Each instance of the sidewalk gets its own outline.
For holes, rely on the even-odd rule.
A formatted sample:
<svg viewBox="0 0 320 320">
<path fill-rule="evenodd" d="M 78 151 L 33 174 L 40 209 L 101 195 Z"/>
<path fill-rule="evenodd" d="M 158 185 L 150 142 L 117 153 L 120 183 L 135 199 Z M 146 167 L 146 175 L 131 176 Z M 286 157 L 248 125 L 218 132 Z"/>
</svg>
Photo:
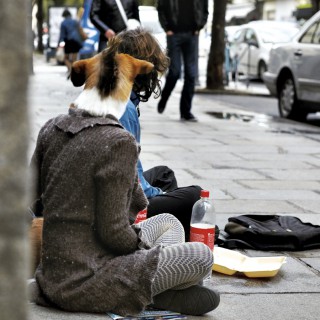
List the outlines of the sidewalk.
<svg viewBox="0 0 320 320">
<path fill-rule="evenodd" d="M 145 170 L 153 166 L 161 164 L 171 167 L 175 172 L 180 186 L 197 184 L 212 192 L 216 209 L 218 226 L 223 229 L 228 217 L 243 214 L 285 214 L 297 216 L 305 221 L 320 225 L 320 128 L 286 121 L 276 121 L 266 116 L 237 110 L 216 101 L 213 94 L 195 94 L 193 111 L 199 118 L 199 123 L 183 123 L 179 121 L 179 102 L 181 83 L 176 90 L 170 98 L 168 106 L 163 114 L 159 115 L 156 110 L 157 101 L 152 99 L 148 102 L 141 105 L 142 148 L 141 159 Z M 211 285 L 221 292 L 221 304 L 217 309 L 203 317 L 187 317 L 192 320 L 202 319 L 219 320 L 315 320 L 319 318 L 320 310 L 320 249 L 301 252 L 263 252 L 246 250 L 245 254 L 252 256 L 281 255 L 287 256 L 287 262 L 274 278 L 257 279 L 247 278 L 241 275 L 229 276 L 213 273 Z M 58 114 L 67 112 L 68 106 L 80 92 L 81 88 L 74 88 L 70 82 L 66 80 L 64 67 L 46 64 L 43 57 L 36 57 L 34 61 L 34 74 L 31 78 L 30 91 L 30 117 L 32 121 L 30 156 L 33 150 L 37 133 L 46 120 Z M 83 314 L 67 313 L 30 304 L 30 320 L 109 319 L 106 315 Z"/>
</svg>

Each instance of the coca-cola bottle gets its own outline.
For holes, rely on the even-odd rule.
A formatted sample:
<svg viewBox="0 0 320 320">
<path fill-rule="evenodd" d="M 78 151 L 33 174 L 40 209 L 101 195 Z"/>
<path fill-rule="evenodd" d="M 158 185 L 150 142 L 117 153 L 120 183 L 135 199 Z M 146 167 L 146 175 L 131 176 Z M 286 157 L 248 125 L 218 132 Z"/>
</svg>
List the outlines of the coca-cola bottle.
<svg viewBox="0 0 320 320">
<path fill-rule="evenodd" d="M 136 224 L 140 222 L 145 221 L 147 218 L 147 208 L 144 209 L 138 212 L 137 216 L 136 217 L 136 221 L 135 219 L 134 224 Z M 141 186 L 141 182 L 139 178 L 138 181 Z"/>
<path fill-rule="evenodd" d="M 201 242 L 209 246 L 213 252 L 214 247 L 215 233 L 215 229 L 216 217 L 214 207 L 212 203 L 209 198 L 209 191 L 205 190 L 201 190 L 200 199 L 193 205 L 190 227 L 190 242 Z"/>
<path fill-rule="evenodd" d="M 137 216 L 136 217 L 136 221 L 135 219 L 134 224 L 136 224 L 140 222 L 145 221 L 147 218 L 147 208 L 144 209 L 138 212 Z"/>
</svg>

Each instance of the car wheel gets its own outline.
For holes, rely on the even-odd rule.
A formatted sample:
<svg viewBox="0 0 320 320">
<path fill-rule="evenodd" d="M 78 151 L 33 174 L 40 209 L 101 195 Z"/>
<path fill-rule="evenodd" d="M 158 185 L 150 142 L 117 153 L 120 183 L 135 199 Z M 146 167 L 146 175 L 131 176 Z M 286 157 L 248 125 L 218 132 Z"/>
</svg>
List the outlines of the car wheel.
<svg viewBox="0 0 320 320">
<path fill-rule="evenodd" d="M 258 67 L 258 75 L 260 80 L 262 80 L 263 74 L 263 73 L 267 71 L 267 66 L 265 62 L 264 61 L 260 61 Z"/>
<path fill-rule="evenodd" d="M 296 96 L 296 91 L 294 82 L 292 78 L 288 77 L 284 79 L 283 83 L 280 88 L 278 99 L 279 112 L 281 117 L 296 120 L 303 120 L 307 117 L 307 112 L 302 110 L 298 108 L 298 103 L 299 103 Z"/>
</svg>

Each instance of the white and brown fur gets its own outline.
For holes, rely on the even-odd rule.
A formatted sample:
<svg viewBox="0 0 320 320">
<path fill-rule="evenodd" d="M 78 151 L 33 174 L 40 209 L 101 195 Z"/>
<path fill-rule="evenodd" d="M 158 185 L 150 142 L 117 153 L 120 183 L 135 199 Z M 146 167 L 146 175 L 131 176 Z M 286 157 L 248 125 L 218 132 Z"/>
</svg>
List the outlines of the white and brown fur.
<svg viewBox="0 0 320 320">
<path fill-rule="evenodd" d="M 85 110 L 90 114 L 94 116 L 104 116 L 111 114 L 119 119 L 124 112 L 132 89 L 135 77 L 139 74 L 146 74 L 151 72 L 154 67 L 152 63 L 142 60 L 138 60 L 127 54 L 117 54 L 113 57 L 108 55 L 107 51 L 105 51 L 89 59 L 77 61 L 73 64 L 71 74 L 71 80 L 75 86 L 80 86 L 84 85 L 84 89 L 72 105 L 74 107 Z M 33 274 L 40 261 L 40 255 L 42 239 L 42 234 L 43 218 L 34 218 L 29 231 L 29 240 L 31 248 L 31 273 Z"/>
<path fill-rule="evenodd" d="M 80 109 L 83 109 L 96 116 L 105 116 L 110 113 L 119 119 L 125 111 L 126 105 L 129 99 L 134 80 L 138 74 L 145 74 L 153 71 L 153 64 L 143 60 L 138 60 L 127 54 L 117 54 L 113 57 L 108 55 L 107 50 L 90 59 L 77 61 L 72 67 L 71 76 L 71 80 L 75 86 L 81 86 L 84 84 L 84 89 L 75 101 L 74 106 Z"/>
</svg>

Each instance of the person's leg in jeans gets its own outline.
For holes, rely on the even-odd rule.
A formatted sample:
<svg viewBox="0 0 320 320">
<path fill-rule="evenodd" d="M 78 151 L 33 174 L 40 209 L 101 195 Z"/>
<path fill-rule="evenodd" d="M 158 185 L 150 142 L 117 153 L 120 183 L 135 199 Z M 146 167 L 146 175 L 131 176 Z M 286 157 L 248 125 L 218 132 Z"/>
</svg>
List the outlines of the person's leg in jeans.
<svg viewBox="0 0 320 320">
<path fill-rule="evenodd" d="M 192 208 L 195 202 L 200 199 L 200 194 L 202 187 L 195 185 L 192 186 L 182 187 L 172 191 L 149 199 L 149 204 L 147 208 L 147 218 L 163 213 L 169 213 L 176 217 L 182 224 L 185 231 L 185 240 L 188 241 L 190 234 L 190 221 L 192 212 Z"/>
<path fill-rule="evenodd" d="M 166 77 L 166 80 L 164 88 L 162 90 L 161 98 L 158 104 L 158 112 L 161 113 L 164 111 L 167 102 L 180 76 L 181 68 L 181 57 L 180 38 L 180 34 L 176 33 L 167 37 L 167 43 L 168 55 L 170 59 L 170 64 L 168 73 Z"/>
<path fill-rule="evenodd" d="M 196 47 L 198 39 L 198 35 L 193 35 L 189 33 L 186 33 L 183 42 L 181 46 L 184 64 L 184 73 L 185 71 L 184 82 L 180 102 L 180 110 L 181 118 L 188 120 L 192 117 L 191 110 L 192 105 L 192 101 L 194 93 L 196 73 L 197 53 L 197 49 Z"/>
</svg>

